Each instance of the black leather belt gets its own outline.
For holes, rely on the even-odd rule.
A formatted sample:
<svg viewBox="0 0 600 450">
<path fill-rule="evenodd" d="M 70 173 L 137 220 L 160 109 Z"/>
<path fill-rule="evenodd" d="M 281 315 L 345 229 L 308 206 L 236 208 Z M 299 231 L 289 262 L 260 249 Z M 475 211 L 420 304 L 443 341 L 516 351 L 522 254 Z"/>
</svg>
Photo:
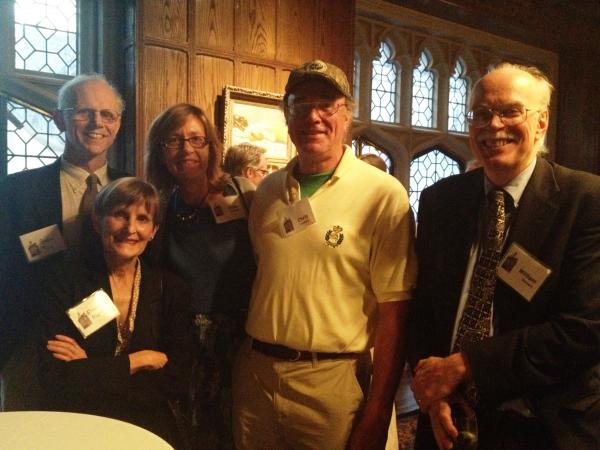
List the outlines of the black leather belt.
<svg viewBox="0 0 600 450">
<path fill-rule="evenodd" d="M 317 360 L 327 359 L 354 359 L 359 357 L 362 353 L 350 353 L 316 352 L 297 350 L 281 345 L 268 343 L 253 339 L 251 348 L 265 355 L 278 359 L 290 361 L 312 361 L 314 356 Z"/>
</svg>

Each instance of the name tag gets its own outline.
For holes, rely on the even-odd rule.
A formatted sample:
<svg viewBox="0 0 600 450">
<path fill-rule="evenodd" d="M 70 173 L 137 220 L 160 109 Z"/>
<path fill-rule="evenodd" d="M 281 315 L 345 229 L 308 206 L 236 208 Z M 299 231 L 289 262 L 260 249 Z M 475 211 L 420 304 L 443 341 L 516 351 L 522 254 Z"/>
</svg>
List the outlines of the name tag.
<svg viewBox="0 0 600 450">
<path fill-rule="evenodd" d="M 312 209 L 307 197 L 289 206 L 287 206 L 278 211 L 278 220 L 281 236 L 285 238 L 304 230 L 305 229 L 316 222 Z"/>
<path fill-rule="evenodd" d="M 94 292 L 89 296 L 85 298 L 78 304 L 68 309 L 66 313 L 75 326 L 84 338 L 86 338 L 120 315 L 119 311 L 105 291 L 101 289 Z"/>
<path fill-rule="evenodd" d="M 519 245 L 513 242 L 503 258 L 500 262 L 497 271 L 498 277 L 515 290 L 529 302 L 552 271 L 527 252 Z"/>
<path fill-rule="evenodd" d="M 239 195 L 234 195 L 224 196 L 220 194 L 209 197 L 208 202 L 211 208 L 215 221 L 219 224 L 246 217 L 246 212 L 243 206 Z"/>
<path fill-rule="evenodd" d="M 66 250 L 67 247 L 59 229 L 58 225 L 54 224 L 47 227 L 24 234 L 19 237 L 27 259 L 31 263 L 44 259 L 53 254 Z"/>
</svg>

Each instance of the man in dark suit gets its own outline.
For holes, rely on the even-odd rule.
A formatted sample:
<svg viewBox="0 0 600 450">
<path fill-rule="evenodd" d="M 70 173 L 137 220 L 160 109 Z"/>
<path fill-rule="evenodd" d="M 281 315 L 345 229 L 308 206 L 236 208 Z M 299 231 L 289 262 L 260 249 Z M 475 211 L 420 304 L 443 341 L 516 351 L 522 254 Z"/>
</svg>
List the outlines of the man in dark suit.
<svg viewBox="0 0 600 450">
<path fill-rule="evenodd" d="M 559 166 L 538 156 L 547 130 L 552 86 L 538 69 L 503 63 L 475 84 L 470 102 L 469 129 L 471 148 L 484 167 L 440 181 L 421 195 L 418 219 L 419 276 L 415 303 L 411 315 L 411 359 L 416 366 L 413 390 L 422 412 L 417 432 L 416 449 L 451 448 L 458 434 L 454 412 L 476 413 L 480 449 L 600 449 L 600 177 Z M 503 213 L 495 213 L 504 227 L 496 248 L 500 257 L 493 262 L 488 278 L 482 281 L 480 256 L 486 253 L 489 244 L 482 235 L 488 191 L 503 189 Z M 477 336 L 472 324 L 487 324 L 482 335 Z M 489 297 L 488 308 L 481 301 Z"/>
<path fill-rule="evenodd" d="M 66 249 L 71 254 L 77 254 L 82 241 L 81 230 L 86 230 L 85 221 L 95 194 L 102 186 L 124 174 L 107 167 L 107 152 L 114 142 L 120 127 L 124 102 L 114 87 L 101 75 L 81 75 L 69 81 L 59 90 L 58 107 L 53 116 L 56 126 L 65 133 L 65 146 L 63 154 L 56 162 L 44 167 L 10 175 L 0 182 L 0 340 L 0 370 L 2 374 L 2 406 L 6 409 L 30 409 L 38 407 L 35 392 L 36 369 L 32 366 L 34 346 L 27 343 L 33 339 L 33 332 L 39 307 L 36 293 L 46 266 Z"/>
</svg>

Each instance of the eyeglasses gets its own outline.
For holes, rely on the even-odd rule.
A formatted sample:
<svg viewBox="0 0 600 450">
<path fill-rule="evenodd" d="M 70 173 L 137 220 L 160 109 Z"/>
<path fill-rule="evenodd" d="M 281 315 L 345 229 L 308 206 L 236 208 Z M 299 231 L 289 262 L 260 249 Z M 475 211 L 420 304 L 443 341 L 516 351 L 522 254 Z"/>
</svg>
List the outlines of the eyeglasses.
<svg viewBox="0 0 600 450">
<path fill-rule="evenodd" d="M 333 101 L 325 100 L 327 101 L 305 102 L 295 102 L 288 105 L 288 111 L 290 116 L 297 117 L 306 117 L 314 109 L 321 118 L 324 118 L 332 116 L 337 113 L 342 106 L 347 106 L 346 102 L 337 104 Z"/>
<path fill-rule="evenodd" d="M 108 124 L 114 123 L 119 120 L 121 114 L 115 111 L 108 109 L 104 109 L 100 110 L 89 108 L 62 108 L 61 111 L 67 111 L 71 112 L 71 117 L 73 121 L 80 122 L 86 122 L 90 121 L 94 117 L 96 117 L 96 113 L 98 113 L 102 122 Z"/>
<path fill-rule="evenodd" d="M 468 112 L 467 115 L 467 120 L 470 125 L 476 128 L 483 128 L 489 125 L 492 120 L 494 115 L 497 115 L 503 124 L 507 126 L 514 126 L 523 123 L 527 118 L 529 112 L 537 113 L 541 110 L 532 110 L 518 105 L 516 106 L 510 106 L 500 110 L 488 108 L 480 107 Z"/>
<path fill-rule="evenodd" d="M 163 145 L 166 149 L 173 150 L 177 150 L 183 147 L 184 142 L 188 142 L 193 148 L 197 149 L 201 149 L 205 147 L 211 141 L 205 136 L 192 136 L 188 138 L 184 138 L 180 136 L 170 136 L 163 141 Z"/>
<path fill-rule="evenodd" d="M 265 169 L 255 168 L 257 167 L 250 166 L 254 171 L 258 172 L 264 177 L 268 175 L 269 173 L 269 171 Z"/>
</svg>

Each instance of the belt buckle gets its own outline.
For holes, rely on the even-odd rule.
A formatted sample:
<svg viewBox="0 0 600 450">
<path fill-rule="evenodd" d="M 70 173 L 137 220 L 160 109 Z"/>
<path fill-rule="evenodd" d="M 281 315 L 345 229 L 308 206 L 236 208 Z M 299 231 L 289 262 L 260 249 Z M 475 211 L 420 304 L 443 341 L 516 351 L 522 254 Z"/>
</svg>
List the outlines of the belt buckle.
<svg viewBox="0 0 600 450">
<path fill-rule="evenodd" d="M 296 352 L 296 354 L 293 358 L 289 358 L 288 361 L 293 362 L 299 361 L 301 357 L 301 351 L 293 349 L 292 350 Z"/>
</svg>

